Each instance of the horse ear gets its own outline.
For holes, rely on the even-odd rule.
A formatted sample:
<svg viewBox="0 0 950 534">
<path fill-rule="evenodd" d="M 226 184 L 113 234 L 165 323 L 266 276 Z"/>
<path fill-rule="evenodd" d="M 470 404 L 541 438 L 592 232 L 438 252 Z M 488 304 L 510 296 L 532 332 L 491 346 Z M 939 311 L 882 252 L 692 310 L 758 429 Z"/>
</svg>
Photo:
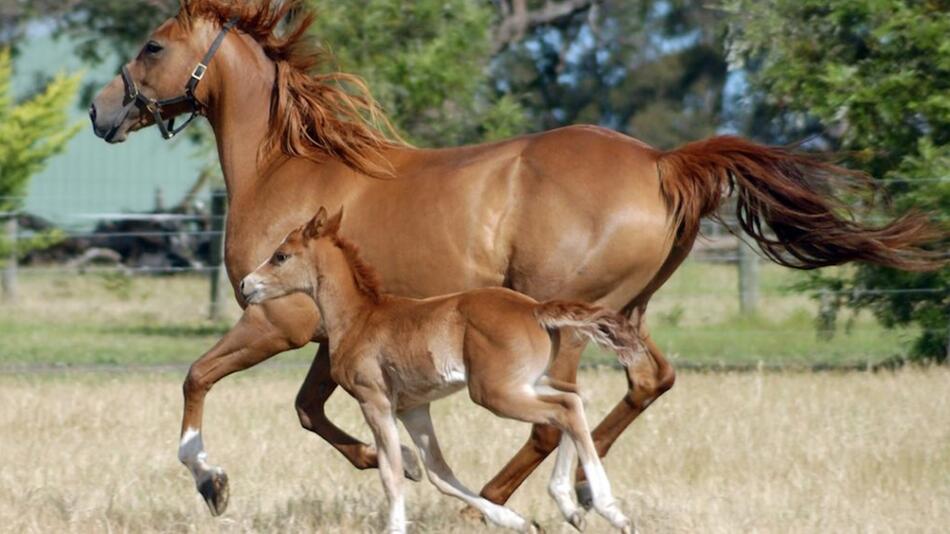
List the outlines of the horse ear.
<svg viewBox="0 0 950 534">
<path fill-rule="evenodd" d="M 324 207 L 321 206 L 318 211 L 310 221 L 305 226 L 303 230 L 303 235 L 305 239 L 313 239 L 320 236 L 324 228 L 326 228 L 328 215 Z"/>
<path fill-rule="evenodd" d="M 341 206 L 340 210 L 331 218 L 327 221 L 327 225 L 323 232 L 326 235 L 336 235 L 340 228 L 342 220 L 343 214 L 343 207 Z"/>
</svg>

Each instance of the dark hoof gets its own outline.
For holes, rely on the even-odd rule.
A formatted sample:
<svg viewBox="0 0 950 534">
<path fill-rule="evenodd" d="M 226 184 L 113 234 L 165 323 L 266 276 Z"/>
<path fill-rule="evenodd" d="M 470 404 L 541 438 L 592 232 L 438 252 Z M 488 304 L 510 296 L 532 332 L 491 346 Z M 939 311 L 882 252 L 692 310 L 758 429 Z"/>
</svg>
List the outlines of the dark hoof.
<svg viewBox="0 0 950 534">
<path fill-rule="evenodd" d="M 538 522 L 532 520 L 528 526 L 524 531 L 527 534 L 544 534 L 544 530 Z"/>
<path fill-rule="evenodd" d="M 589 482 L 584 481 L 576 484 L 575 489 L 578 503 L 586 510 L 591 510 L 593 506 L 593 500 L 591 488 Z"/>
<path fill-rule="evenodd" d="M 408 479 L 415 482 L 420 482 L 423 477 L 423 472 L 416 456 L 411 450 L 406 447 L 402 447 L 402 453 L 404 469 L 404 476 Z"/>
<path fill-rule="evenodd" d="M 568 522 L 579 532 L 583 532 L 586 527 L 586 521 L 584 513 L 577 511 L 571 517 Z"/>
<path fill-rule="evenodd" d="M 208 506 L 212 515 L 216 517 L 224 513 L 228 504 L 229 494 L 228 477 L 224 471 L 218 470 L 198 485 L 198 490 L 204 499 Z"/>
</svg>

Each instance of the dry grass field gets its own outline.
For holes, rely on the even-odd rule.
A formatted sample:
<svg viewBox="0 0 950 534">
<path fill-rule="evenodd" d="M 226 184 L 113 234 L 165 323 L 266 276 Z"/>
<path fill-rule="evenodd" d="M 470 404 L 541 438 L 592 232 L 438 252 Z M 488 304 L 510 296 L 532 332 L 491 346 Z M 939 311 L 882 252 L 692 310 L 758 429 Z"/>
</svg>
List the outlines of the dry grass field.
<svg viewBox="0 0 950 534">
<path fill-rule="evenodd" d="M 616 494 L 644 532 L 946 532 L 950 512 L 950 369 L 935 368 L 891 373 L 682 374 L 675 388 L 647 412 L 615 446 L 606 463 Z M 375 471 L 356 472 L 326 445 L 299 429 L 291 404 L 303 370 L 270 367 L 225 380 L 210 394 L 206 417 L 206 439 L 211 459 L 228 469 L 232 484 L 231 507 L 222 518 L 212 519 L 175 454 L 180 410 L 180 372 L 159 372 L 147 374 L 63 373 L 0 376 L 0 531 L 17 532 L 370 532 L 382 526 L 382 494 Z M 463 479 L 475 488 L 496 470 L 528 433 L 527 425 L 497 420 L 459 395 L 435 406 L 436 423 L 449 458 Z M 460 505 L 425 484 L 410 484 L 408 510 L 414 532 L 482 532 L 490 529 L 459 518 Z M 550 458 L 511 502 L 516 509 L 539 520 L 549 532 L 570 532 L 544 491 L 551 466 Z M 622 393 L 624 380 L 617 371 L 604 369 L 583 373 L 591 418 L 598 418 Z M 352 402 L 342 394 L 333 398 L 330 410 L 345 427 L 364 437 L 368 435 Z M 606 532 L 606 522 L 589 516 L 588 532 Z"/>
</svg>

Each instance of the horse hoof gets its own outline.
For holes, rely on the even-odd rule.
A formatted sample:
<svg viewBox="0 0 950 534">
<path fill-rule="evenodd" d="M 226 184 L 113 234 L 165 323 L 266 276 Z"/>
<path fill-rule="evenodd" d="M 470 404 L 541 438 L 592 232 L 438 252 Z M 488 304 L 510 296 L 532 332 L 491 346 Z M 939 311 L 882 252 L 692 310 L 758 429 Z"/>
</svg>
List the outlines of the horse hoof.
<svg viewBox="0 0 950 534">
<path fill-rule="evenodd" d="M 591 510 L 593 506 L 593 498 L 590 484 L 586 481 L 583 481 L 576 484 L 575 491 L 578 503 L 587 511 Z"/>
<path fill-rule="evenodd" d="M 406 447 L 402 447 L 402 453 L 404 469 L 404 476 L 411 481 L 418 482 L 422 480 L 423 476 L 423 472 L 416 456 L 411 450 Z"/>
<path fill-rule="evenodd" d="M 210 476 L 198 485 L 198 490 L 207 504 L 212 515 L 216 517 L 224 513 L 228 505 L 229 493 L 228 477 L 223 470 L 217 469 Z"/>
<path fill-rule="evenodd" d="M 568 522 L 579 532 L 583 532 L 586 527 L 586 521 L 585 516 L 582 512 L 578 511 L 572 514 Z"/>
<path fill-rule="evenodd" d="M 474 507 L 469 505 L 460 510 L 459 515 L 464 521 L 469 522 L 484 521 L 484 518 L 482 514 L 478 509 Z"/>
<path fill-rule="evenodd" d="M 620 528 L 620 530 L 621 534 L 637 534 L 637 530 L 632 524 L 628 524 Z"/>
</svg>

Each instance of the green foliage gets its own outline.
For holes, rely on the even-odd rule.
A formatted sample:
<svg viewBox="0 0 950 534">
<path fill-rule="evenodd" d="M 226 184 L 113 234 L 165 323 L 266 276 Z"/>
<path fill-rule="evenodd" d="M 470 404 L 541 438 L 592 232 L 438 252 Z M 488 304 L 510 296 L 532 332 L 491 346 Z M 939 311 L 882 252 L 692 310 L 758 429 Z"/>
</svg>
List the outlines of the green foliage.
<svg viewBox="0 0 950 534">
<path fill-rule="evenodd" d="M 641 138 L 657 146 L 667 148 L 714 134 L 721 121 L 722 95 L 726 77 L 726 59 L 722 41 L 721 14 L 697 0 L 600 0 L 596 5 L 553 23 L 539 26 L 499 55 L 492 65 L 496 84 L 520 96 L 532 120 L 531 129 L 547 129 L 575 123 L 590 123 L 608 126 Z M 540 8 L 542 2 L 533 2 L 533 6 Z"/>
<path fill-rule="evenodd" d="M 57 75 L 42 91 L 23 102 L 16 103 L 11 89 L 12 63 L 9 50 L 3 48 L 0 52 L 0 213 L 15 212 L 20 208 L 30 178 L 43 169 L 49 159 L 63 150 L 68 142 L 79 130 L 80 124 L 69 125 L 67 110 L 76 93 L 79 80 L 78 76 Z M 57 243 L 61 236 L 57 233 L 44 233 L 16 243 L 18 254 Z M 6 258 L 12 245 L 0 236 L 0 256 Z"/>
<path fill-rule="evenodd" d="M 19 208 L 30 177 L 41 170 L 49 158 L 61 152 L 69 141 L 79 130 L 80 124 L 69 125 L 67 109 L 75 95 L 79 78 L 75 76 L 58 75 L 40 92 L 22 103 L 15 103 L 11 88 L 12 64 L 9 51 L 3 49 L 0 53 L 0 212 L 13 211 Z"/>
<path fill-rule="evenodd" d="M 364 77 L 392 120 L 412 141 L 424 145 L 449 146 L 486 139 L 495 139 L 518 133 L 523 129 L 523 113 L 517 102 L 510 98 L 496 98 L 488 83 L 487 64 L 490 57 L 492 10 L 488 3 L 468 0 L 421 0 L 410 2 L 399 0 L 360 0 L 346 3 L 330 0 L 310 0 L 318 15 L 315 30 L 317 38 L 333 52 L 341 69 Z"/>
<path fill-rule="evenodd" d="M 886 188 L 898 210 L 919 209 L 934 213 L 934 223 L 945 237 L 950 206 L 950 43 L 950 15 L 943 1 L 856 0 L 832 3 L 814 0 L 728 0 L 725 7 L 736 16 L 730 39 L 734 59 L 759 65 L 750 82 L 766 93 L 772 104 L 785 113 L 816 117 L 825 127 L 825 138 L 847 155 L 848 164 L 886 180 Z M 918 324 L 922 333 L 914 344 L 917 357 L 939 360 L 946 359 L 950 298 L 950 269 L 929 273 L 907 273 L 861 264 L 851 276 L 814 276 L 812 286 L 848 290 L 844 305 L 871 309 L 886 325 Z M 937 245 L 946 250 L 946 239 Z"/>
</svg>

